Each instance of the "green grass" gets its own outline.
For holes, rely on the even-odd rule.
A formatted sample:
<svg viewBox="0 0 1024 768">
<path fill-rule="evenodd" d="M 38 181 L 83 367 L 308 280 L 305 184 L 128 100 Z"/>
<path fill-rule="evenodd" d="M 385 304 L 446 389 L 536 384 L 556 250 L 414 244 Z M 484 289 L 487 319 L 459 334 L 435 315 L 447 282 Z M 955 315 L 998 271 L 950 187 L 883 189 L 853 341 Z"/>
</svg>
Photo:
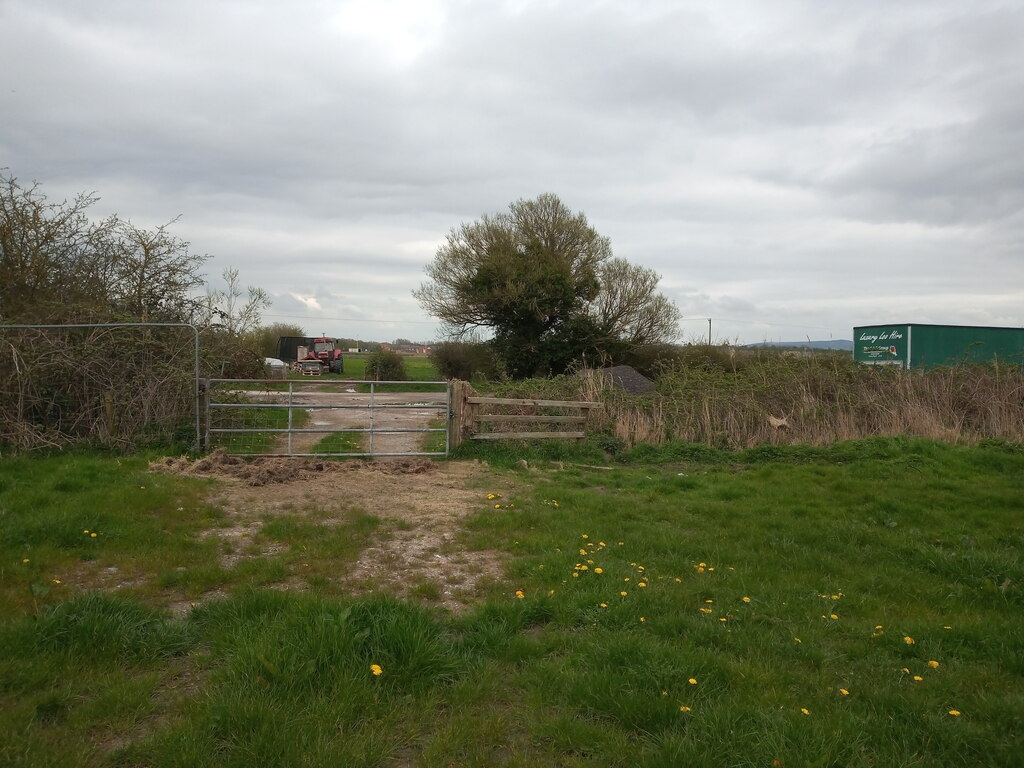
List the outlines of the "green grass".
<svg viewBox="0 0 1024 768">
<path fill-rule="evenodd" d="M 214 542 L 197 538 L 197 531 L 220 524 L 225 513 L 204 501 L 210 482 L 147 473 L 147 457 L 110 457 L 79 455 L 9 458 L 0 463 L 0 615 L 16 615 L 37 609 L 40 605 L 65 600 L 79 582 L 93 586 L 133 585 L 143 574 L 171 572 L 192 563 L 207 561 L 216 554 Z"/>
<path fill-rule="evenodd" d="M 336 432 L 327 435 L 316 443 L 310 451 L 314 453 L 326 454 L 335 453 L 341 454 L 352 453 L 360 453 L 364 451 L 364 433 Z"/>
<path fill-rule="evenodd" d="M 832 446 L 727 453 L 677 444 L 604 465 L 589 446 L 474 448 L 493 465 L 496 499 L 484 499 L 462 535 L 464 549 L 505 553 L 507 578 L 473 609 L 454 618 L 433 608 L 441 592 L 431 580 L 413 585 L 414 603 L 377 595 L 361 599 L 253 588 L 261 579 L 229 572 L 223 599 L 208 600 L 178 619 L 161 612 L 159 587 L 101 595 L 61 586 L 40 597 L 31 584 L 89 563 L 124 563 L 137 552 L 145 570 L 165 547 L 164 563 L 198 569 L 208 556 L 193 534 L 218 516 L 195 501 L 201 482 L 143 474 L 143 460 L 72 457 L 9 461 L 0 467 L 0 552 L 4 600 L 0 670 L 0 764 L 154 766 L 246 765 L 610 766 L 1019 766 L 1024 745 L 1024 450 L 1010 443 L 959 447 L 918 440 L 872 440 Z M 377 519 L 359 514 L 339 526 L 282 513 L 265 520 L 257 542 L 286 544 L 286 552 L 270 558 L 282 574 L 313 567 L 320 578 L 347 567 L 374 535 Z M 516 453 L 530 460 L 531 471 L 512 469 Z M 83 527 L 109 533 L 83 538 Z"/>
<path fill-rule="evenodd" d="M 448 444 L 448 439 L 447 432 L 444 431 L 440 432 L 430 432 L 424 433 L 420 447 L 420 451 L 428 453 L 444 453 Z M 431 419 L 427 426 L 430 429 L 446 429 L 447 425 L 446 419 L 442 418 Z"/>
<path fill-rule="evenodd" d="M 211 416 L 211 427 L 227 429 L 289 429 L 289 408 L 284 406 L 279 408 L 226 408 L 214 410 Z M 210 449 L 225 448 L 230 454 L 259 454 L 271 452 L 282 440 L 286 433 L 257 431 L 259 432 L 210 432 Z M 303 428 L 310 419 L 309 411 L 294 406 L 291 410 L 291 428 Z"/>
<path fill-rule="evenodd" d="M 295 380 L 316 381 L 339 381 L 343 380 L 356 381 L 365 380 L 368 354 L 349 354 L 344 357 L 344 372 L 340 374 L 324 374 L 318 377 L 309 377 L 293 372 L 289 372 L 288 377 Z M 436 367 L 428 357 L 407 356 L 403 358 L 407 375 L 409 382 L 427 382 L 440 380 Z M 401 391 L 417 391 L 405 389 Z"/>
</svg>

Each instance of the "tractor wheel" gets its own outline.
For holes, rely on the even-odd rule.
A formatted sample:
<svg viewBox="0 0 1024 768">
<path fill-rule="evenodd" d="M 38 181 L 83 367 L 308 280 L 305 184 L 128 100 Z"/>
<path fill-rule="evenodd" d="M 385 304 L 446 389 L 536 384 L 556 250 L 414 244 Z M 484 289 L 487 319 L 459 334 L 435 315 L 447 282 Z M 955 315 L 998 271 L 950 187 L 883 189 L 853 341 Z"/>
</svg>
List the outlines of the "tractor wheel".
<svg viewBox="0 0 1024 768">
<path fill-rule="evenodd" d="M 339 374 L 343 372 L 343 364 L 341 360 L 335 360 L 330 363 L 329 368 L 330 372 L 333 373 Z"/>
</svg>

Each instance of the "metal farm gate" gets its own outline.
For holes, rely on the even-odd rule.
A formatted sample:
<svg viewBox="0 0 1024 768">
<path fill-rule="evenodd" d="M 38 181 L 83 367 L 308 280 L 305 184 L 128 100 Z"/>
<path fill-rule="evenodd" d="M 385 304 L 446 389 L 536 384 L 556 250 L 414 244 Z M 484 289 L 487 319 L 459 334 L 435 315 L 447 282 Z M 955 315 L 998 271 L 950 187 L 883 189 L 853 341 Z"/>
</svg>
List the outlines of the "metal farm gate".
<svg viewBox="0 0 1024 768">
<path fill-rule="evenodd" d="M 409 456 L 443 456 L 449 453 L 448 421 L 451 408 L 451 390 L 449 382 L 390 382 L 327 380 L 264 380 L 206 379 L 205 384 L 205 422 L 204 445 L 207 450 L 222 448 L 233 454 L 274 456 L 361 457 Z"/>
</svg>

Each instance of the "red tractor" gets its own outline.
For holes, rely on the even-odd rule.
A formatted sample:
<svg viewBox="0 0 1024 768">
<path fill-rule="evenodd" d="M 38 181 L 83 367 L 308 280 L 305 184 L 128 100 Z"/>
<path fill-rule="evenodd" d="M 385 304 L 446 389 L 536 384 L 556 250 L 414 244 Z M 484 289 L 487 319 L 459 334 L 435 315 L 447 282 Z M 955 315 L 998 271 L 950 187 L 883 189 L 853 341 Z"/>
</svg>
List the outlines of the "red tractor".
<svg viewBox="0 0 1024 768">
<path fill-rule="evenodd" d="M 344 367 L 341 349 L 337 348 L 335 339 L 328 337 L 312 338 L 312 343 L 308 348 L 306 357 L 301 363 L 309 361 L 318 360 L 322 368 L 333 373 L 343 373 Z"/>
</svg>

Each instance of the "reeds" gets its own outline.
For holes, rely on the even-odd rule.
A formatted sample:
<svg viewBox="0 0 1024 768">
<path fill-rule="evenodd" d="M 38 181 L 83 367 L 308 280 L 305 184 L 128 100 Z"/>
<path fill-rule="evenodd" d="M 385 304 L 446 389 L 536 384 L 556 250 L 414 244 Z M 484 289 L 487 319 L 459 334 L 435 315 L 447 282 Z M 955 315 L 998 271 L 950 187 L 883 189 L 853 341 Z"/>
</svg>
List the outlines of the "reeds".
<svg viewBox="0 0 1024 768">
<path fill-rule="evenodd" d="M 603 401 L 605 422 L 599 427 L 629 445 L 674 439 L 726 448 L 744 448 L 762 444 L 828 444 L 841 440 L 897 435 L 923 437 L 954 443 L 974 443 L 987 438 L 1024 442 L 1024 369 L 996 364 L 955 366 L 923 371 L 863 367 L 837 357 L 789 357 L 778 355 L 760 359 L 736 370 L 678 365 L 660 373 L 656 395 L 632 396 L 609 388 L 599 371 L 583 371 L 579 376 L 580 397 Z"/>
</svg>

